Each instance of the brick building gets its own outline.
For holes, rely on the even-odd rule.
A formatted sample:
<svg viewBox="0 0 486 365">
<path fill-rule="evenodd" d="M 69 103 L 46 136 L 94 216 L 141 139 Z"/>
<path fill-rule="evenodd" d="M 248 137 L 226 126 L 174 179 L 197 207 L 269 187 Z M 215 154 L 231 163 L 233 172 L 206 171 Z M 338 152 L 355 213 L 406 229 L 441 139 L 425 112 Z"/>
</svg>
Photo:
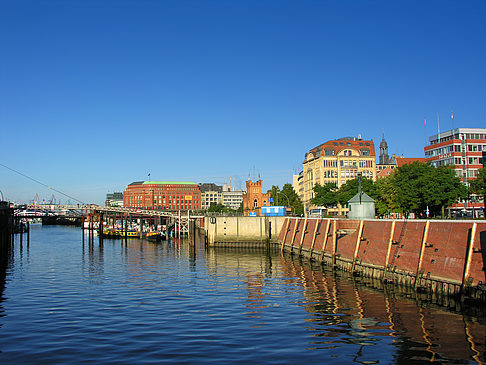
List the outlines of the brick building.
<svg viewBox="0 0 486 365">
<path fill-rule="evenodd" d="M 263 182 L 261 179 L 253 183 L 251 180 L 246 181 L 246 193 L 243 194 L 243 203 L 244 215 L 248 216 L 252 213 L 256 213 L 257 217 L 261 215 L 261 206 L 270 206 L 270 193 L 262 193 L 262 186 Z"/>
<path fill-rule="evenodd" d="M 123 193 L 123 206 L 126 207 L 146 209 L 175 211 L 182 210 L 201 210 L 201 193 L 197 184 L 192 182 L 155 181 L 140 181 L 129 184 Z"/>
</svg>

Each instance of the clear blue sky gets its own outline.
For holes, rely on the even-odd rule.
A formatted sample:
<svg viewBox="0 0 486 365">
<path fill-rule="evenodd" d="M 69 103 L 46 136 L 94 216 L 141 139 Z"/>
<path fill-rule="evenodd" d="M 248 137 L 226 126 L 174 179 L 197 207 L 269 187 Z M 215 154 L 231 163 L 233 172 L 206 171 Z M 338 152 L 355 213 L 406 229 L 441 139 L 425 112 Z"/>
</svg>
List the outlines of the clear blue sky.
<svg viewBox="0 0 486 365">
<path fill-rule="evenodd" d="M 427 117 L 427 136 L 436 133 L 439 112 L 441 130 L 451 129 L 450 110 L 454 110 L 454 127 L 486 127 L 486 1 L 201 1 L 105 1 L 101 0 L 55 1 L 0 0 L 0 110 L 1 132 L 0 163 L 21 172 L 85 202 L 102 203 L 107 192 L 122 191 L 129 182 L 143 180 L 175 180 L 228 183 L 242 189 L 249 174 L 262 176 L 265 189 L 292 181 L 292 173 L 300 171 L 306 151 L 330 139 L 361 134 L 364 139 L 373 139 L 377 148 L 384 128 L 390 154 L 422 158 L 425 139 L 423 120 Z M 26 202 L 38 194 L 41 199 L 50 199 L 52 191 L 0 166 L 0 189 L 7 198 Z M 54 192 L 64 203 L 68 199 Z"/>
</svg>

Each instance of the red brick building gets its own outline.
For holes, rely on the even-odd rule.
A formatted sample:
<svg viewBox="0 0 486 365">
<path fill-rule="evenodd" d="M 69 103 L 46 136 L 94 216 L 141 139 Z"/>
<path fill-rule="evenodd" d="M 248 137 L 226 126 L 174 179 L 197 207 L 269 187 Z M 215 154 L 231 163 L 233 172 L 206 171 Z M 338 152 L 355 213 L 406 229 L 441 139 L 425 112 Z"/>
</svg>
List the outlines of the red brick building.
<svg viewBox="0 0 486 365">
<path fill-rule="evenodd" d="M 129 184 L 123 193 L 123 206 L 126 207 L 146 209 L 175 211 L 180 210 L 201 210 L 201 193 L 197 184 L 192 182 L 151 181 L 141 181 Z"/>
<path fill-rule="evenodd" d="M 243 194 L 243 203 L 244 215 L 247 216 L 252 212 L 256 213 L 257 217 L 261 215 L 261 206 L 270 206 L 270 193 L 262 193 L 262 186 L 263 182 L 261 179 L 253 183 L 251 180 L 246 181 L 246 193 Z"/>
</svg>

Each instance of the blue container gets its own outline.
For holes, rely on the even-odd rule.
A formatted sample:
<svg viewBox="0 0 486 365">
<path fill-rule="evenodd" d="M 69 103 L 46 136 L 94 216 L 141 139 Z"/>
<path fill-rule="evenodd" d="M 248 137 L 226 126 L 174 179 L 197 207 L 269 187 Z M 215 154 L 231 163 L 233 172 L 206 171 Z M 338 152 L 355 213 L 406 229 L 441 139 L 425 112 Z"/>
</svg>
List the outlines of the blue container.
<svg viewBox="0 0 486 365">
<path fill-rule="evenodd" d="M 268 206 L 264 207 L 261 207 L 261 215 L 264 216 L 285 216 L 286 214 L 286 207 L 284 206 Z"/>
</svg>

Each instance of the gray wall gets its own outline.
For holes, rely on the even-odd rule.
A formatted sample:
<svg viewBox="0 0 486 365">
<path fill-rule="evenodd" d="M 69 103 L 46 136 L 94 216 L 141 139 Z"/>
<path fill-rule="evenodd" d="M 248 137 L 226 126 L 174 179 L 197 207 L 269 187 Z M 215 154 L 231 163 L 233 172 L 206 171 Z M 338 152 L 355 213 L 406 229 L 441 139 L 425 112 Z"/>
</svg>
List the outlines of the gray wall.
<svg viewBox="0 0 486 365">
<path fill-rule="evenodd" d="M 208 241 L 208 244 L 223 243 L 244 243 L 254 242 L 266 243 L 269 238 L 269 233 L 271 233 L 270 242 L 278 243 L 278 235 L 286 217 L 205 217 L 204 225 Z"/>
</svg>

